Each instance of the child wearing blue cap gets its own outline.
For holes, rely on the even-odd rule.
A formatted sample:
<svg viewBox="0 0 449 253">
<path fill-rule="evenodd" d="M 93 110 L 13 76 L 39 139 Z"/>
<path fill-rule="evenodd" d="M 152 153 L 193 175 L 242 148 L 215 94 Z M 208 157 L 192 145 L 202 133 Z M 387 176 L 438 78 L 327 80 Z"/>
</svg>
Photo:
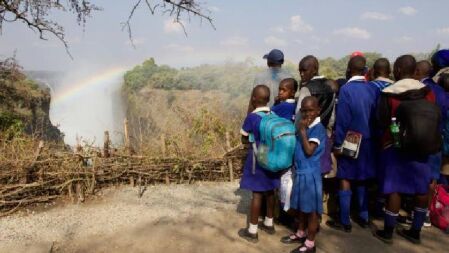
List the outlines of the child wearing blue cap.
<svg viewBox="0 0 449 253">
<path fill-rule="evenodd" d="M 267 207 L 265 220 L 259 227 L 271 235 L 275 233 L 273 222 L 274 208 L 275 203 L 274 194 L 275 189 L 279 188 L 279 174 L 270 172 L 262 168 L 255 160 L 253 148 L 250 146 L 246 161 L 244 165 L 242 179 L 241 177 L 240 188 L 248 190 L 252 192 L 252 196 L 249 219 L 249 224 L 247 228 L 240 229 L 238 233 L 240 237 L 254 243 L 258 241 L 258 220 L 261 209 L 263 196 L 265 197 Z M 241 130 L 242 138 L 242 143 L 249 143 L 249 138 L 250 134 L 254 137 L 254 141 L 257 147 L 260 143 L 260 134 L 259 129 L 262 117 L 256 113 L 263 112 L 269 114 L 271 109 L 267 106 L 270 96 L 270 91 L 268 87 L 264 85 L 258 85 L 252 90 L 251 102 L 253 107 L 255 108 L 253 112 L 248 114 L 244 122 Z"/>
</svg>

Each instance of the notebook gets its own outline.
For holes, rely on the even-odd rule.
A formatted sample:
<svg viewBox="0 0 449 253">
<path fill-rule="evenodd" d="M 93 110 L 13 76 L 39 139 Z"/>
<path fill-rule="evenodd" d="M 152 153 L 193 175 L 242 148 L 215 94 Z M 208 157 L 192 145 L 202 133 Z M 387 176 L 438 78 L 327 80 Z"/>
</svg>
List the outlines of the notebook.
<svg viewBox="0 0 449 253">
<path fill-rule="evenodd" d="M 342 154 L 351 158 L 356 159 L 358 158 L 360 147 L 362 139 L 362 134 L 354 131 L 348 131 L 342 146 Z"/>
</svg>

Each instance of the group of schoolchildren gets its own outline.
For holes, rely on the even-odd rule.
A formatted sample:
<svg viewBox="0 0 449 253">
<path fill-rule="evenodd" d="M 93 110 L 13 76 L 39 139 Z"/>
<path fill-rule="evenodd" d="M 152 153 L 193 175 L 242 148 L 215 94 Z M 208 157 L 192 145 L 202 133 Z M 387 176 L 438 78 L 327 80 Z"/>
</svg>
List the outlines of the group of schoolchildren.
<svg viewBox="0 0 449 253">
<path fill-rule="evenodd" d="M 315 237 L 319 231 L 323 205 L 323 177 L 335 171 L 339 184 L 336 194 L 338 198 L 338 214 L 325 223 L 331 228 L 346 232 L 351 232 L 351 201 L 355 201 L 357 213 L 352 220 L 363 228 L 368 228 L 372 217 L 381 215 L 384 220 L 384 227 L 375 231 L 374 236 L 386 243 L 391 243 L 401 207 L 401 196 L 414 196 L 414 207 L 410 212 L 411 225 L 409 229 L 398 228 L 396 233 L 414 243 L 420 243 L 420 231 L 428 215 L 429 197 L 436 182 L 448 184 L 449 170 L 449 50 L 440 50 L 433 55 L 432 62 L 424 61 L 417 62 L 412 55 L 404 55 L 397 58 L 392 71 L 388 60 L 384 58 L 377 59 L 373 66 L 367 66 L 363 53 L 354 52 L 349 59 L 345 80 L 331 80 L 319 75 L 319 62 L 313 55 L 306 56 L 299 62 L 300 84 L 292 77 L 275 80 L 283 62 L 283 53 L 275 49 L 265 56 L 272 76 L 268 75 L 267 81 L 257 81 L 251 95 L 248 112 L 241 129 L 242 143 L 250 145 L 240 184 L 240 188 L 252 191 L 248 226 L 238 231 L 241 237 L 252 242 L 258 242 L 258 228 L 269 234 L 275 233 L 273 220 L 278 192 L 281 196 L 282 209 L 295 216 L 296 232 L 282 238 L 281 243 L 300 245 L 291 252 L 316 252 Z M 295 146 L 291 158 L 291 166 L 279 171 L 266 170 L 258 153 L 266 140 L 265 133 L 261 133 L 261 124 L 265 125 L 267 114 L 287 119 L 294 127 Z M 369 207 L 368 188 L 374 180 L 376 187 L 375 208 Z M 265 217 L 259 224 L 259 217 L 262 212 Z M 282 134 L 272 139 L 285 137 L 290 134 Z M 279 84 L 276 91 L 274 87 L 273 83 Z M 299 97 L 295 96 L 299 88 Z M 368 212 L 375 209 L 374 214 Z"/>
</svg>

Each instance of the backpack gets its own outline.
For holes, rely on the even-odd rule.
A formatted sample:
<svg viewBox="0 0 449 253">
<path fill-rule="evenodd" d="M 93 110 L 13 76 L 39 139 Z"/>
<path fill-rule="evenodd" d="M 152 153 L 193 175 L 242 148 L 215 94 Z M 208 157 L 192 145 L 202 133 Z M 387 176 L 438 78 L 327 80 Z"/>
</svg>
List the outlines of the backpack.
<svg viewBox="0 0 449 253">
<path fill-rule="evenodd" d="M 268 113 L 258 112 L 257 114 L 262 117 L 259 128 L 260 136 L 260 144 L 258 148 L 253 141 L 253 175 L 255 172 L 255 163 L 256 159 L 260 166 L 266 170 L 273 172 L 277 172 L 291 167 L 295 150 L 296 143 L 295 128 L 294 124 L 289 120 L 278 116 L 273 112 Z"/>
<path fill-rule="evenodd" d="M 439 128 L 441 117 L 441 113 L 439 107 L 435 104 L 423 98 L 421 99 L 399 101 L 399 105 L 397 105 L 396 116 L 400 128 L 399 135 L 401 150 L 409 154 L 421 156 L 425 156 L 437 153 L 441 149 L 442 141 L 442 137 Z"/>
<path fill-rule="evenodd" d="M 318 79 L 313 79 L 308 82 L 306 86 L 309 90 L 311 95 L 317 98 L 321 109 L 320 114 L 321 123 L 326 127 L 328 126 L 332 113 L 333 109 L 335 105 L 336 95 L 332 89 L 327 83 L 329 80 L 325 78 L 316 78 Z"/>
<path fill-rule="evenodd" d="M 400 150 L 408 154 L 422 157 L 434 154 L 441 150 L 442 138 L 440 129 L 441 113 L 440 109 L 435 103 L 435 95 L 431 92 L 427 92 L 427 94 L 418 96 L 400 99 L 396 97 L 390 97 L 389 102 L 391 106 L 392 117 L 396 117 L 399 127 L 399 132 Z"/>
<path fill-rule="evenodd" d="M 448 190 L 449 192 L 449 186 L 437 185 L 434 196 L 432 198 L 430 209 L 430 219 L 432 224 L 437 227 L 441 229 L 447 233 L 449 233 L 449 195 Z"/>
</svg>

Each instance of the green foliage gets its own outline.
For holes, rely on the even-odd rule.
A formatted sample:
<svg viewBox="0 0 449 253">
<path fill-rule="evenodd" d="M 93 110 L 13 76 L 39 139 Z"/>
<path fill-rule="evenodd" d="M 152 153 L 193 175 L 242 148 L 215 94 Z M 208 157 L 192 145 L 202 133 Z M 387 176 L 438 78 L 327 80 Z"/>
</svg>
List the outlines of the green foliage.
<svg viewBox="0 0 449 253">
<path fill-rule="evenodd" d="M 9 112 L 0 112 L 0 132 L 4 133 L 9 138 L 19 136 L 23 133 L 25 127 L 22 120 L 16 115 Z"/>
</svg>

